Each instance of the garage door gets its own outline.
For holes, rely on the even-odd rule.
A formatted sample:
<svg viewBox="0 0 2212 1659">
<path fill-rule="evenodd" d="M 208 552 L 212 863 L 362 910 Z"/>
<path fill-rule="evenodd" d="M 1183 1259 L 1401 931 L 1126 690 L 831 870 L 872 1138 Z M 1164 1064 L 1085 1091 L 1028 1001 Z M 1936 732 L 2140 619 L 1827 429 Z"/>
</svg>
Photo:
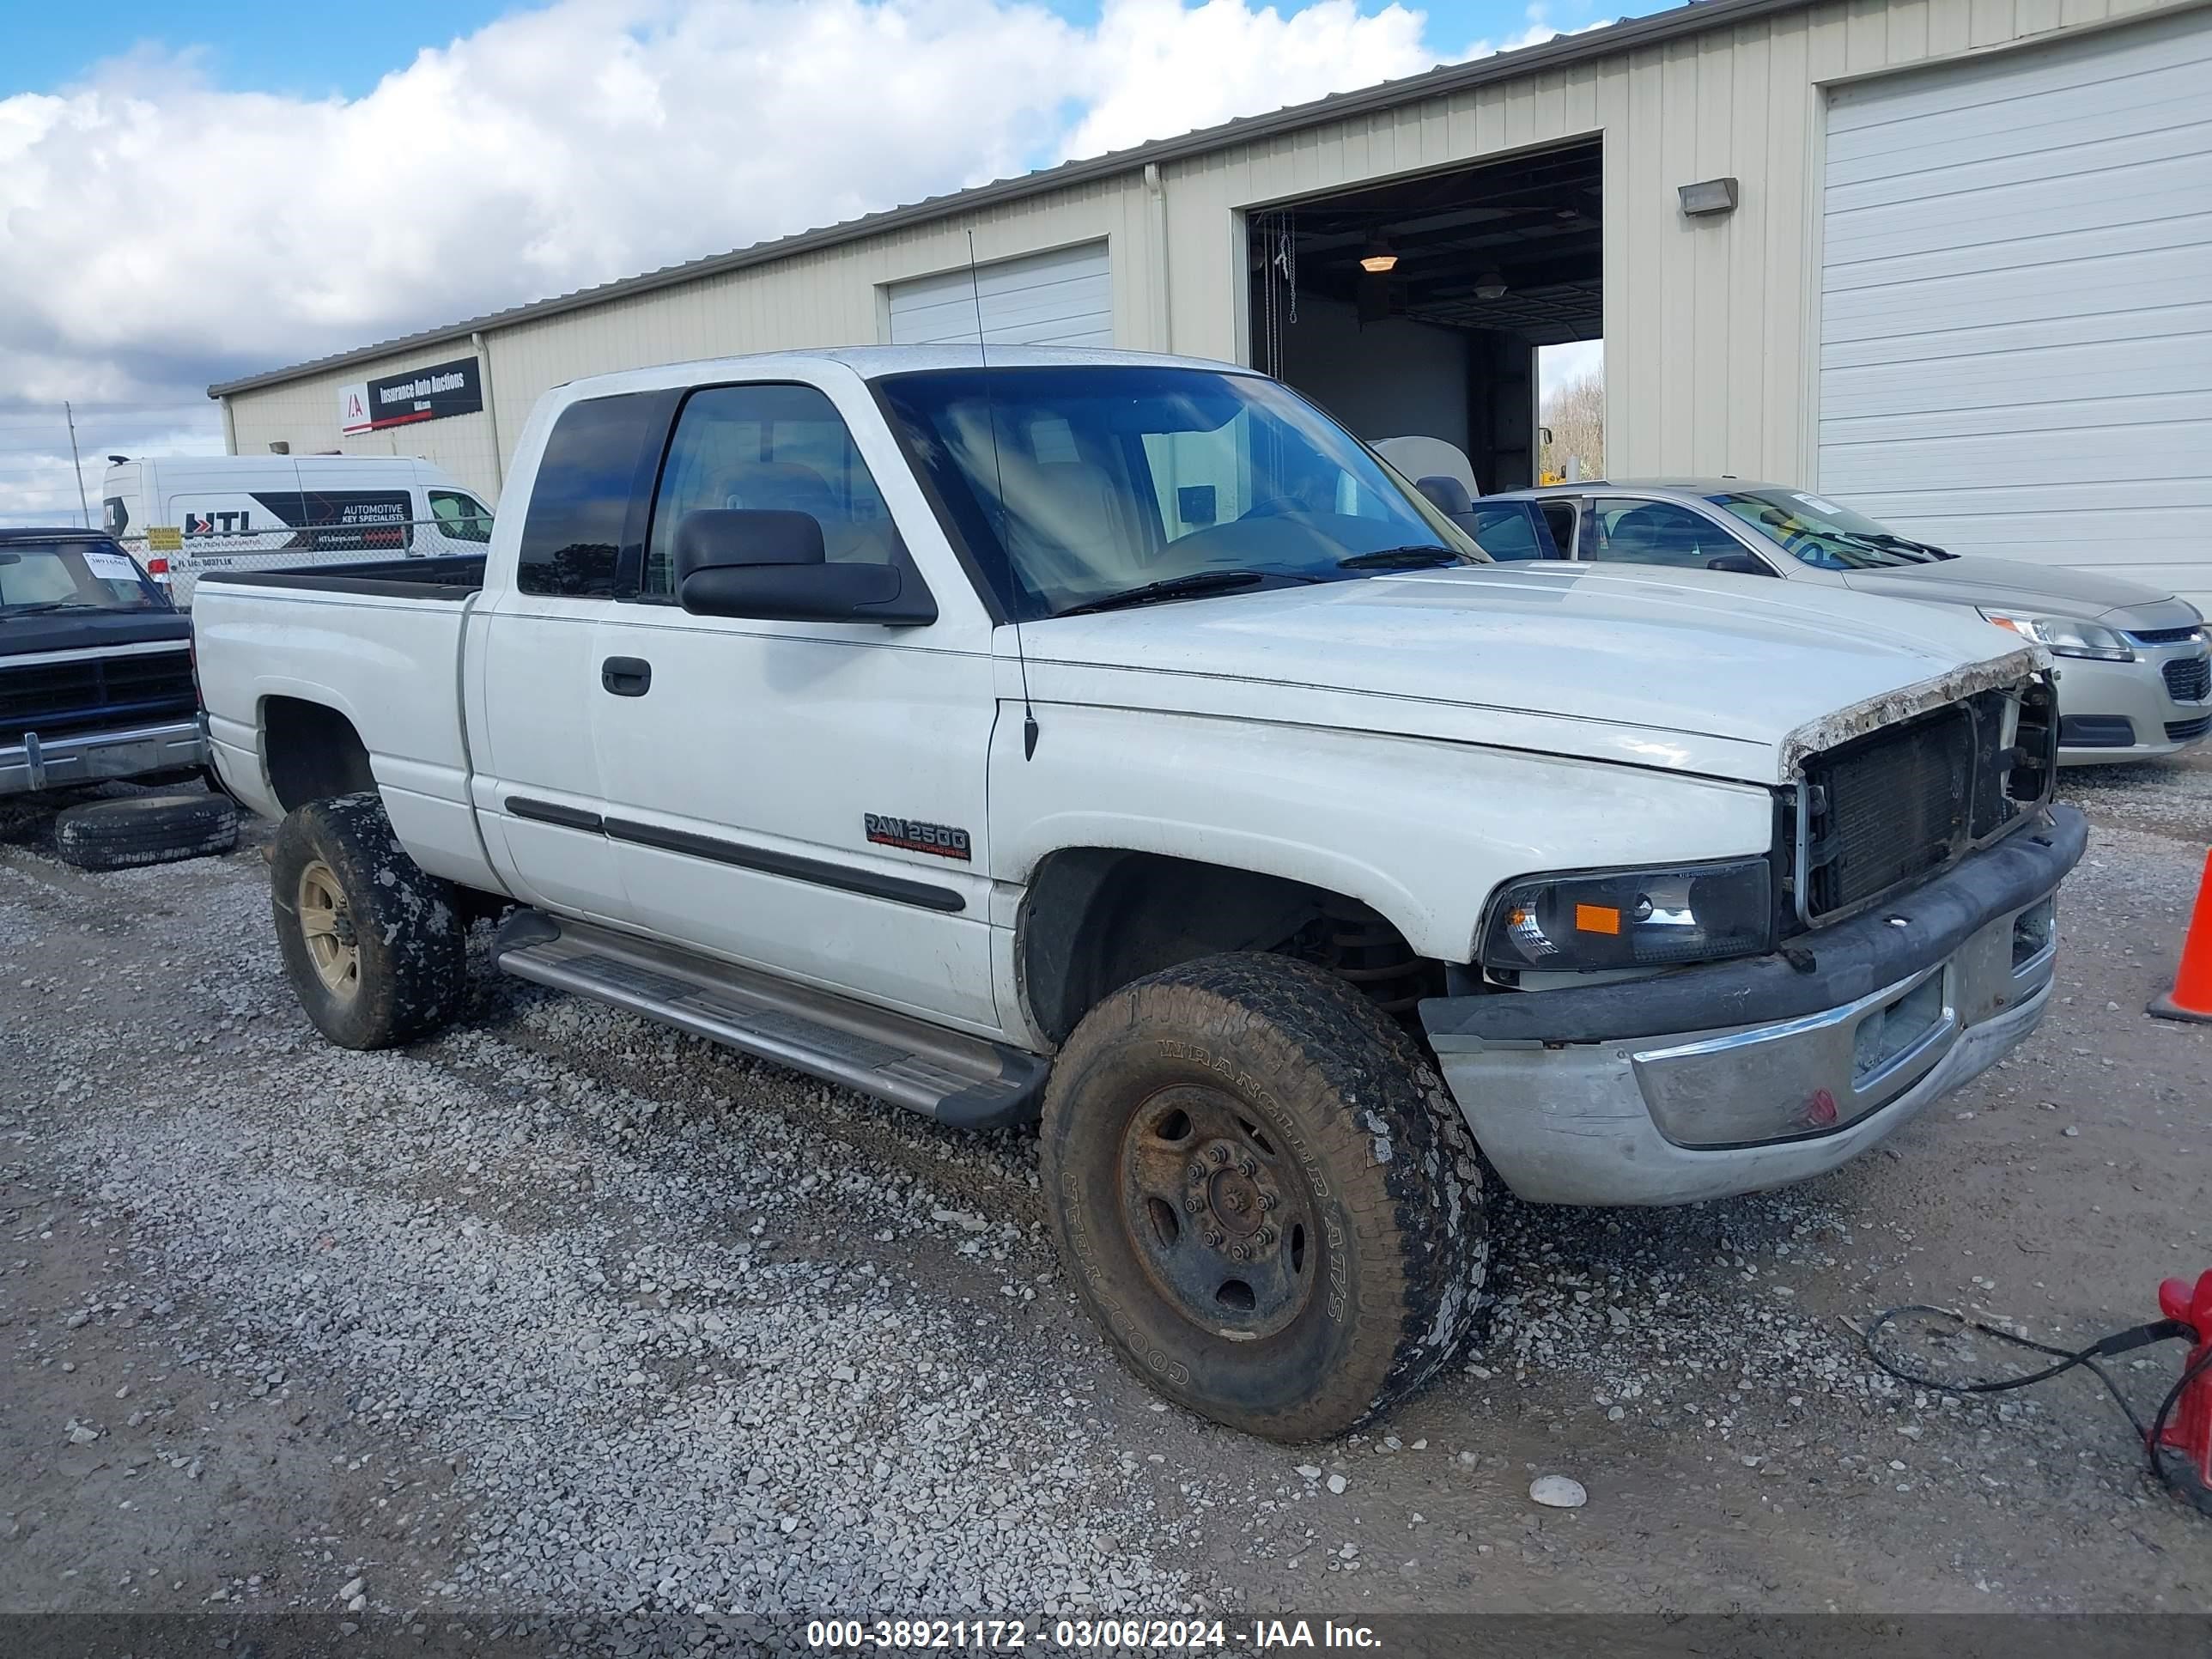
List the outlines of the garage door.
<svg viewBox="0 0 2212 1659">
<path fill-rule="evenodd" d="M 1819 454 L 1822 489 L 1947 548 L 2112 570 L 2212 604 L 2212 15 L 2201 14 L 1835 91 L 1826 148 Z"/>
<path fill-rule="evenodd" d="M 1101 242 L 981 265 L 972 278 L 966 270 L 890 286 L 890 340 L 900 345 L 975 342 L 979 297 L 986 339 L 994 343 L 1106 347 L 1112 346 L 1111 285 L 1107 243 Z"/>
</svg>

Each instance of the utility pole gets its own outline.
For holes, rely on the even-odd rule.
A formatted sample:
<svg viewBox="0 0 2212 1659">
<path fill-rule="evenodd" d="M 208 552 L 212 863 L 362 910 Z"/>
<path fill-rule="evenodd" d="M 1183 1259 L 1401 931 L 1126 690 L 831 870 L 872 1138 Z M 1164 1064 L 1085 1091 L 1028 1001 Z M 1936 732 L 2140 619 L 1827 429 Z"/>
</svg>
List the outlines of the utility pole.
<svg viewBox="0 0 2212 1659">
<path fill-rule="evenodd" d="M 65 400 L 65 418 L 68 423 L 73 464 L 80 501 L 81 520 L 82 527 L 89 529 L 88 506 L 85 496 L 81 461 L 79 456 L 71 404 Z"/>
</svg>

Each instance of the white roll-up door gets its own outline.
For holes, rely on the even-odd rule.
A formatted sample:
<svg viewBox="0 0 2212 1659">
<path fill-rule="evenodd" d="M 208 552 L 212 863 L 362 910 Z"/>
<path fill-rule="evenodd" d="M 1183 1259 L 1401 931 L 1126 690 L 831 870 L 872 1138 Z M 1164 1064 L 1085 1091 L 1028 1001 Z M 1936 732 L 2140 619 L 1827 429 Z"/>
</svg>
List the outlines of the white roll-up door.
<svg viewBox="0 0 2212 1659">
<path fill-rule="evenodd" d="M 2101 569 L 2212 602 L 2212 13 L 2200 11 L 2155 23 L 1837 89 L 1831 97 L 1826 155 L 1819 466 L 1822 490 L 1950 549 Z"/>
<path fill-rule="evenodd" d="M 1111 279 L 1107 243 L 1103 241 L 980 265 L 973 276 L 966 270 L 893 284 L 889 288 L 890 343 L 902 344 L 974 343 L 977 337 L 979 298 L 984 337 L 990 343 L 1109 347 L 1113 344 Z"/>
</svg>

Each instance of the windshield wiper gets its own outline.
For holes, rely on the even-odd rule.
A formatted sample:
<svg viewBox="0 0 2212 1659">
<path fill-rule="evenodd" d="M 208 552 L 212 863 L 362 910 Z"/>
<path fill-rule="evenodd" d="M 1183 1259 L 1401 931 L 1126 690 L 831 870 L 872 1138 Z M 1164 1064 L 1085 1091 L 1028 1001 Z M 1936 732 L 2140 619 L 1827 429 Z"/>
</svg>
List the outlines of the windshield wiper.
<svg viewBox="0 0 2212 1659">
<path fill-rule="evenodd" d="M 1339 569 L 1412 569 L 1464 562 L 1462 556 L 1445 547 L 1432 545 L 1411 545 L 1378 550 L 1349 556 L 1338 562 Z"/>
<path fill-rule="evenodd" d="M 46 613 L 66 610 L 106 608 L 95 603 L 72 599 L 41 602 L 14 606 L 0 607 L 0 617 L 12 617 Z"/>
<path fill-rule="evenodd" d="M 1059 610 L 1051 614 L 1056 617 L 1091 613 L 1175 598 L 1200 595 L 1256 585 L 1272 573 L 1247 570 L 1210 570 L 1158 580 Z"/>
<path fill-rule="evenodd" d="M 1929 555 L 1937 560 L 1949 559 L 1955 556 L 1942 548 L 1912 540 L 1888 532 L 1874 533 L 1862 532 L 1859 538 L 1885 547 Z"/>
</svg>

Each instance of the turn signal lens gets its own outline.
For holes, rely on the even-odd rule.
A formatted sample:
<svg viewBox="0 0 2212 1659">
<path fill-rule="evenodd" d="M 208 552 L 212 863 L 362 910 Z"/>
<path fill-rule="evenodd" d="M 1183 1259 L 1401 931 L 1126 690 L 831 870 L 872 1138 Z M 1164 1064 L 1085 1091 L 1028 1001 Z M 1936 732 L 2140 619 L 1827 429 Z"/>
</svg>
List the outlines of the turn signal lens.
<svg viewBox="0 0 2212 1659">
<path fill-rule="evenodd" d="M 1771 948 L 1773 925 L 1771 878 L 1768 861 L 1763 858 L 1722 864 L 1534 878 L 1510 884 L 1493 902 L 1479 954 L 1483 964 L 1494 969 L 1578 972 L 1664 966 L 1764 953 Z"/>
</svg>

